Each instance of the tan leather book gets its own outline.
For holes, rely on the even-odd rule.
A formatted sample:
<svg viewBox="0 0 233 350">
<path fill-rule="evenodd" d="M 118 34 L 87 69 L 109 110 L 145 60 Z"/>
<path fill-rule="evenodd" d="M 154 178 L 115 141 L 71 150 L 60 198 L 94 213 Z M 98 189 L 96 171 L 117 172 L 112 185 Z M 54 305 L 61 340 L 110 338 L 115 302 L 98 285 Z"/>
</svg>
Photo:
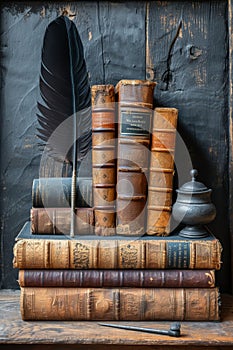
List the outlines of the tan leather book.
<svg viewBox="0 0 233 350">
<path fill-rule="evenodd" d="M 173 320 L 188 321 L 216 321 L 220 319 L 220 297 L 218 288 L 112 288 L 71 288 L 21 287 L 20 304 L 21 315 L 23 320 L 87 320 L 91 321 L 96 320 L 113 320 L 136 321 Z"/>
<path fill-rule="evenodd" d="M 178 110 L 175 108 L 167 108 L 162 107 L 158 108 L 155 108 L 153 116 L 152 138 L 150 162 L 147 211 L 147 235 L 158 235 L 162 236 L 169 235 L 170 231 L 170 224 L 172 205 L 173 182 L 174 168 L 174 158 L 176 134 L 176 130 L 178 114 Z"/>
<path fill-rule="evenodd" d="M 145 270 L 140 269 L 134 270 L 130 269 L 126 270 L 95 270 L 91 269 L 85 270 L 63 269 L 58 270 L 44 269 L 32 270 L 34 269 L 28 269 L 24 270 L 19 270 L 19 276 L 18 280 L 21 287 L 91 287 L 99 288 L 105 287 L 118 287 L 165 288 L 179 288 L 183 287 L 194 288 L 211 288 L 215 287 L 215 270 L 173 270 L 169 269 L 164 270 L 144 269 Z"/>
<path fill-rule="evenodd" d="M 64 236 L 54 236 L 54 238 L 42 237 L 37 239 L 30 233 L 30 224 L 28 221 L 22 229 L 13 248 L 14 256 L 13 264 L 15 268 L 26 269 L 115 269 L 214 269 L 220 269 L 222 247 L 220 241 L 212 235 L 202 239 L 194 239 L 190 240 L 174 235 L 165 237 L 151 236 L 138 237 L 136 240 L 129 237 L 110 236 L 106 238 L 93 236 L 82 236 L 72 239 L 68 239 Z"/>
<path fill-rule="evenodd" d="M 71 217 L 69 208 L 33 208 L 30 210 L 31 226 L 31 232 L 36 235 L 40 234 L 53 235 L 51 234 L 57 235 L 62 234 L 69 235 L 70 231 Z M 94 213 L 92 208 L 77 208 L 75 211 L 75 221 L 76 219 L 75 228 L 75 235 L 89 235 L 93 234 L 94 230 Z"/>
<path fill-rule="evenodd" d="M 144 182 L 148 175 L 150 138 L 152 115 L 154 86 L 155 88 L 156 83 L 144 80 L 121 80 L 116 87 L 116 91 L 118 103 L 118 149 L 117 172 L 117 234 L 129 236 L 139 236 L 144 234 L 146 230 L 146 218 L 145 213 L 147 197 L 147 187 L 140 191 L 141 188 L 131 178 L 137 176 L 140 182 Z M 122 187 L 121 182 L 125 182 L 129 189 L 127 193 L 118 190 L 118 187 Z"/>
<path fill-rule="evenodd" d="M 91 89 L 92 95 L 92 143 L 93 147 L 92 152 L 93 191 L 94 212 L 95 218 L 95 234 L 101 236 L 110 236 L 115 234 L 115 221 L 116 175 L 116 171 L 115 122 L 115 94 L 113 85 L 93 85 Z"/>
</svg>

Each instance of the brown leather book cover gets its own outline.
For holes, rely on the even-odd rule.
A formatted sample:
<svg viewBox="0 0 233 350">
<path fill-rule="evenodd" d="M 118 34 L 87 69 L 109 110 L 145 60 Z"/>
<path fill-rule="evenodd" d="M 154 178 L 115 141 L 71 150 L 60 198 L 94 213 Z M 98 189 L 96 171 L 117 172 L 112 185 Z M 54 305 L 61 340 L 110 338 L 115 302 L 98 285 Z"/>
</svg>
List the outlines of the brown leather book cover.
<svg viewBox="0 0 233 350">
<path fill-rule="evenodd" d="M 110 236 L 115 234 L 115 207 L 116 191 L 115 187 L 116 183 L 116 171 L 115 122 L 115 93 L 113 85 L 93 85 L 91 89 L 92 95 L 92 143 L 93 147 L 92 152 L 93 189 L 94 212 L 95 218 L 95 234 L 101 236 Z"/>
<path fill-rule="evenodd" d="M 21 315 L 23 320 L 87 320 L 91 321 L 96 320 L 113 320 L 136 321 L 173 320 L 196 321 L 216 321 L 220 319 L 220 312 L 219 305 L 220 297 L 218 288 L 112 288 L 73 288 L 21 287 L 20 304 Z"/>
<path fill-rule="evenodd" d="M 72 239 L 40 239 L 30 234 L 30 224 L 26 223 L 20 233 L 13 250 L 14 254 L 13 264 L 15 268 L 26 269 L 115 269 L 204 269 L 220 269 L 222 248 L 220 241 L 212 235 L 206 238 L 189 240 L 175 235 L 166 237 L 150 236 L 140 237 L 136 239 L 132 239 L 132 237 L 123 237 L 118 240 L 119 236 L 110 237 L 82 236 Z"/>
<path fill-rule="evenodd" d="M 156 83 L 144 80 L 121 80 L 116 87 L 116 91 L 118 102 L 118 145 L 117 174 L 117 187 L 122 182 L 128 182 L 129 188 L 132 188 L 131 195 L 127 195 L 121 192 L 117 193 L 117 234 L 129 236 L 139 236 L 144 234 L 146 230 L 145 214 L 147 195 L 147 188 L 142 192 L 133 188 L 136 184 L 131 182 L 130 177 L 134 178 L 136 174 L 140 174 L 141 178 L 148 178 L 149 156 L 150 138 L 152 117 L 153 99 L 154 88 Z M 134 195 L 133 192 L 139 192 Z"/>
<path fill-rule="evenodd" d="M 100 288 L 105 287 L 117 287 L 166 288 L 188 288 L 211 288 L 215 287 L 215 270 L 146 270 L 139 269 L 137 270 L 95 270 L 91 269 L 87 270 L 76 270 L 72 269 L 56 270 L 47 270 L 43 269 L 33 270 L 28 269 L 26 270 L 19 270 L 19 285 L 22 287 L 90 287 Z"/>
<path fill-rule="evenodd" d="M 154 109 L 153 119 L 152 138 L 150 162 L 148 194 L 147 213 L 147 235 L 154 235 L 165 236 L 170 234 L 170 224 L 172 205 L 173 182 L 174 168 L 174 158 L 176 134 L 176 130 L 178 114 L 178 110 L 174 108 L 159 107 Z"/>
<path fill-rule="evenodd" d="M 32 234 L 52 234 L 57 235 L 61 234 L 70 235 L 71 213 L 69 208 L 32 208 L 30 212 L 31 224 L 31 228 Z M 93 234 L 94 230 L 94 213 L 92 208 L 77 208 L 75 211 L 75 216 L 76 222 L 75 226 L 76 230 L 75 235 L 88 235 Z"/>
</svg>

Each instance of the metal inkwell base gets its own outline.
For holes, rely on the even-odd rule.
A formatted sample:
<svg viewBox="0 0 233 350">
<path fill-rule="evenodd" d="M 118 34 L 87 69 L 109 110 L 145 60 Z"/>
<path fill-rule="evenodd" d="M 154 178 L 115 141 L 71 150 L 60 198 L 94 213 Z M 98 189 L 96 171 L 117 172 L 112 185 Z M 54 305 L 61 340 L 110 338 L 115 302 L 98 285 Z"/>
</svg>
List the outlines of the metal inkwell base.
<svg viewBox="0 0 233 350">
<path fill-rule="evenodd" d="M 214 205 L 211 201 L 211 194 L 212 190 L 207 188 L 203 183 L 196 181 L 196 178 L 198 174 L 197 170 L 194 169 L 190 172 L 192 179 L 191 181 L 186 183 L 180 187 L 177 191 L 177 199 L 173 206 L 172 214 L 175 220 L 181 223 L 187 225 L 179 232 L 179 236 L 192 239 L 195 238 L 203 238 L 209 236 L 209 231 L 203 226 L 214 220 L 216 213 L 216 209 Z"/>
</svg>

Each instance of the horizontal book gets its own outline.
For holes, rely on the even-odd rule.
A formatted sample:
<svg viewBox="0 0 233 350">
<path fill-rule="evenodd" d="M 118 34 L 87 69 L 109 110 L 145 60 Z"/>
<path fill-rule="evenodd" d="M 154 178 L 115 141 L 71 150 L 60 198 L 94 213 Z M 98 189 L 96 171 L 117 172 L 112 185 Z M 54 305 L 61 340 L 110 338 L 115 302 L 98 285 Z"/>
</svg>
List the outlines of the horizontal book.
<svg viewBox="0 0 233 350">
<path fill-rule="evenodd" d="M 32 234 L 52 234 L 50 235 L 57 234 L 55 235 L 63 234 L 70 235 L 71 217 L 71 208 L 32 208 L 30 211 L 31 224 L 31 228 Z M 94 233 L 94 212 L 92 208 L 77 208 L 75 211 L 75 234 L 79 235 L 82 234 L 86 235 Z"/>
<path fill-rule="evenodd" d="M 107 287 L 125 287 L 176 288 L 193 288 L 211 288 L 215 287 L 215 270 L 144 270 L 140 269 L 136 270 L 73 270 L 69 269 L 63 270 L 31 270 L 27 270 L 19 270 L 19 285 L 22 287 L 92 287 L 96 288 Z"/>
<path fill-rule="evenodd" d="M 30 230 L 30 222 L 27 222 L 22 229 L 14 246 L 14 259 L 13 264 L 15 268 L 26 269 L 102 269 L 174 269 L 220 269 L 221 263 L 221 255 L 222 247 L 218 239 L 211 235 L 200 240 L 194 239 L 191 240 L 174 235 L 164 237 L 152 236 L 145 236 L 134 239 L 130 237 L 109 236 L 108 238 L 104 237 L 91 236 L 75 236 L 75 238 L 71 238 L 67 236 L 55 236 L 39 236 L 43 239 L 35 239 Z"/>
<path fill-rule="evenodd" d="M 218 288 L 126 288 L 45 288 L 21 287 L 20 303 L 21 315 L 23 320 L 108 320 L 142 321 L 167 320 L 204 321 L 216 321 L 220 319 L 219 302 L 219 292 Z"/>
<path fill-rule="evenodd" d="M 71 207 L 71 184 L 72 180 L 71 177 L 65 178 L 66 177 L 54 178 L 49 178 L 44 178 L 34 179 L 32 185 L 32 206 L 35 207 L 52 207 Z M 76 185 L 76 207 L 93 207 L 92 182 L 92 177 L 81 177 L 77 178 Z"/>
</svg>

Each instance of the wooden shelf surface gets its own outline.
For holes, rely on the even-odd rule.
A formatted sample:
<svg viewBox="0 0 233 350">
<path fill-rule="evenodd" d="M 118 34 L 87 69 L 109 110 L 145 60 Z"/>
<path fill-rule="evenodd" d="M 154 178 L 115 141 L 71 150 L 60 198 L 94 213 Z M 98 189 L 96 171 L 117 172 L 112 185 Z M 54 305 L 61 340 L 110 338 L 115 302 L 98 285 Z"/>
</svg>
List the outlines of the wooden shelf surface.
<svg viewBox="0 0 233 350">
<path fill-rule="evenodd" d="M 144 350 L 149 349 L 161 349 L 167 350 L 176 349 L 187 349 L 191 350 L 200 349 L 233 349 L 233 296 L 227 295 L 222 295 L 222 322 L 181 322 L 181 337 L 177 338 L 161 335 L 110 328 L 101 326 L 96 322 L 91 322 L 87 321 L 83 322 L 37 321 L 23 321 L 20 314 L 19 303 L 20 290 L 0 290 L 0 349 L 27 349 L 30 345 L 30 349 L 55 349 L 59 350 L 66 349 L 93 350 L 91 349 L 102 350 L 125 349 L 129 350 L 138 349 Z M 138 325 L 145 327 L 168 329 L 172 322 L 113 322 L 123 324 Z"/>
</svg>

